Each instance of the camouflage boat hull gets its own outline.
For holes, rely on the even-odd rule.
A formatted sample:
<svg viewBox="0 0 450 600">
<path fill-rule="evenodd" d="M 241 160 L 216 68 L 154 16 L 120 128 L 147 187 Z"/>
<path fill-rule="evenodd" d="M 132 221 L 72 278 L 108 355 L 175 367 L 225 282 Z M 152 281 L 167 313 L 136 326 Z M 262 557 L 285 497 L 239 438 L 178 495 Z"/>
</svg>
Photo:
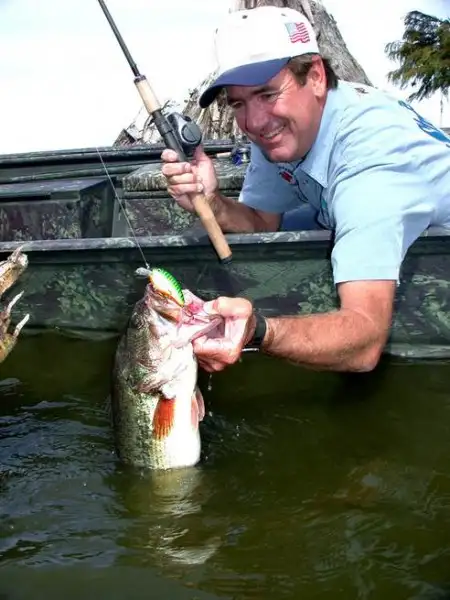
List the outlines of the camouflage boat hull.
<svg viewBox="0 0 450 600">
<path fill-rule="evenodd" d="M 218 295 L 241 295 L 249 298 L 268 316 L 283 314 L 293 315 L 327 311 L 337 307 L 337 299 L 331 276 L 330 257 L 331 245 L 329 231 L 305 231 L 259 234 L 227 235 L 235 259 L 230 267 L 221 266 L 207 238 L 183 235 L 158 235 L 138 238 L 148 265 L 165 267 L 200 297 L 212 298 Z M 135 276 L 135 269 L 143 265 L 143 259 L 132 238 L 113 238 L 41 240 L 25 242 L 24 250 L 29 258 L 29 266 L 20 281 L 20 288 L 25 291 L 15 317 L 16 322 L 28 311 L 31 315 L 25 331 L 31 332 L 45 328 L 90 337 L 101 335 L 116 336 L 124 327 L 133 304 L 142 293 L 145 282 Z M 435 229 L 426 232 L 411 248 L 404 262 L 396 299 L 394 321 L 386 353 L 415 359 L 435 357 L 450 358 L 450 234 L 449 230 Z M 21 242 L 1 242 L 0 247 L 0 260 L 4 260 Z M 6 302 L 17 290 L 15 286 L 1 301 Z"/>
</svg>

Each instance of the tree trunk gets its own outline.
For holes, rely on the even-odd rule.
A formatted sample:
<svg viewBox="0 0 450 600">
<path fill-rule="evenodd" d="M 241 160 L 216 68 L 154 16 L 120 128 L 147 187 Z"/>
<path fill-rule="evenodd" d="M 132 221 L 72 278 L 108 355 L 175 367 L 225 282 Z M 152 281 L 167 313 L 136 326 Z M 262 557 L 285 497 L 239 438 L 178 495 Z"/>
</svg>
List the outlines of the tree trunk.
<svg viewBox="0 0 450 600">
<path fill-rule="evenodd" d="M 334 69 L 339 78 L 343 80 L 364 83 L 370 85 L 370 81 L 362 68 L 348 50 L 334 19 L 319 0 L 236 0 L 235 10 L 267 5 L 272 5 L 292 8 L 301 12 L 309 19 L 318 37 L 319 48 L 324 57 L 329 58 Z M 221 139 L 229 139 L 234 141 L 240 138 L 240 133 L 236 125 L 231 112 L 223 101 L 216 101 L 206 109 L 199 109 L 198 100 L 201 92 L 216 75 L 212 73 L 192 92 L 183 109 L 183 113 L 191 117 L 202 128 L 204 140 Z M 128 145 L 146 142 L 162 142 L 159 134 L 153 124 L 149 123 L 139 132 L 133 122 L 127 130 L 132 131 L 137 141 L 130 141 L 129 136 L 122 136 L 123 141 Z M 114 144 L 121 145 L 120 135 Z"/>
</svg>

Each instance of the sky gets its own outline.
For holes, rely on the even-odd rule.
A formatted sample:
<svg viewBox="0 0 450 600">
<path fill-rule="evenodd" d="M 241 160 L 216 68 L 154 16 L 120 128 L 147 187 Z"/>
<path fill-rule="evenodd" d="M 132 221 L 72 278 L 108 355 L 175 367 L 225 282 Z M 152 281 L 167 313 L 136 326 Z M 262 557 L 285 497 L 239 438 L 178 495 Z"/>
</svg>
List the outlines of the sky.
<svg viewBox="0 0 450 600">
<path fill-rule="evenodd" d="M 132 122 L 143 106 L 133 81 L 133 75 L 97 0 L 0 0 L 0 154 L 111 145 L 121 130 Z M 107 5 L 141 73 L 146 75 L 160 103 L 173 99 L 182 105 L 190 89 L 196 87 L 213 69 L 212 46 L 214 28 L 234 5 L 232 0 L 106 0 Z M 387 82 L 386 74 L 396 66 L 384 54 L 384 44 L 402 37 L 403 19 L 408 11 L 415 9 L 441 17 L 450 17 L 450 0 L 378 0 L 368 3 L 357 0 L 321 0 L 335 19 L 348 48 L 361 65 L 374 85 L 395 92 L 397 96 L 405 98 L 407 94 Z M 450 127 L 450 104 L 446 102 L 442 123 L 440 117 L 439 97 L 413 104 L 427 118 L 436 124 Z"/>
</svg>

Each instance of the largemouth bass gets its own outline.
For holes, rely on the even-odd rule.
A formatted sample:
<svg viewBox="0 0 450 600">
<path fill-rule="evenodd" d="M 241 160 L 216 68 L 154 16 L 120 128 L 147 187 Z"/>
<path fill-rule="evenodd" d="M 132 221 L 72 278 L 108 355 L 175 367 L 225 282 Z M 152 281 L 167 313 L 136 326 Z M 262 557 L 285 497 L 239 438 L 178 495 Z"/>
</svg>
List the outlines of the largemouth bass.
<svg viewBox="0 0 450 600">
<path fill-rule="evenodd" d="M 4 361 L 13 349 L 16 343 L 21 330 L 28 320 L 30 315 L 26 314 L 24 318 L 18 323 L 12 332 L 8 331 L 11 319 L 11 312 L 13 307 L 23 295 L 23 291 L 13 297 L 12 299 L 0 313 L 0 362 Z M 0 263 L 0 297 L 17 281 L 28 265 L 28 259 L 26 254 L 22 253 L 22 247 L 18 247 L 8 258 Z"/>
<path fill-rule="evenodd" d="M 200 459 L 201 447 L 199 423 L 204 418 L 204 403 L 197 381 L 198 368 L 192 345 L 193 340 L 219 326 L 222 318 L 208 316 L 203 310 L 203 301 L 187 290 L 182 290 L 177 281 L 169 274 L 161 269 L 153 269 L 150 273 L 143 298 L 137 302 L 132 310 L 128 325 L 118 344 L 113 370 L 111 400 L 112 416 L 117 452 L 123 462 L 139 467 L 154 469 L 169 469 L 195 465 Z"/>
</svg>

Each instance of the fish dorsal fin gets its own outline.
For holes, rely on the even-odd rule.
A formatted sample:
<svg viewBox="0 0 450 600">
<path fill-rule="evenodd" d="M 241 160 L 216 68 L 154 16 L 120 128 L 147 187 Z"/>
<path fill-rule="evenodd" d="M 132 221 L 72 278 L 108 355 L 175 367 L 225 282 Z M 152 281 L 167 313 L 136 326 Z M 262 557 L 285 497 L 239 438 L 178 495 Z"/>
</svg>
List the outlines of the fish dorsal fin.
<svg viewBox="0 0 450 600">
<path fill-rule="evenodd" d="M 172 399 L 168 399 L 162 395 L 160 395 L 155 411 L 153 419 L 153 436 L 157 439 L 162 439 L 168 436 L 173 427 L 175 414 L 175 401 Z"/>
</svg>

